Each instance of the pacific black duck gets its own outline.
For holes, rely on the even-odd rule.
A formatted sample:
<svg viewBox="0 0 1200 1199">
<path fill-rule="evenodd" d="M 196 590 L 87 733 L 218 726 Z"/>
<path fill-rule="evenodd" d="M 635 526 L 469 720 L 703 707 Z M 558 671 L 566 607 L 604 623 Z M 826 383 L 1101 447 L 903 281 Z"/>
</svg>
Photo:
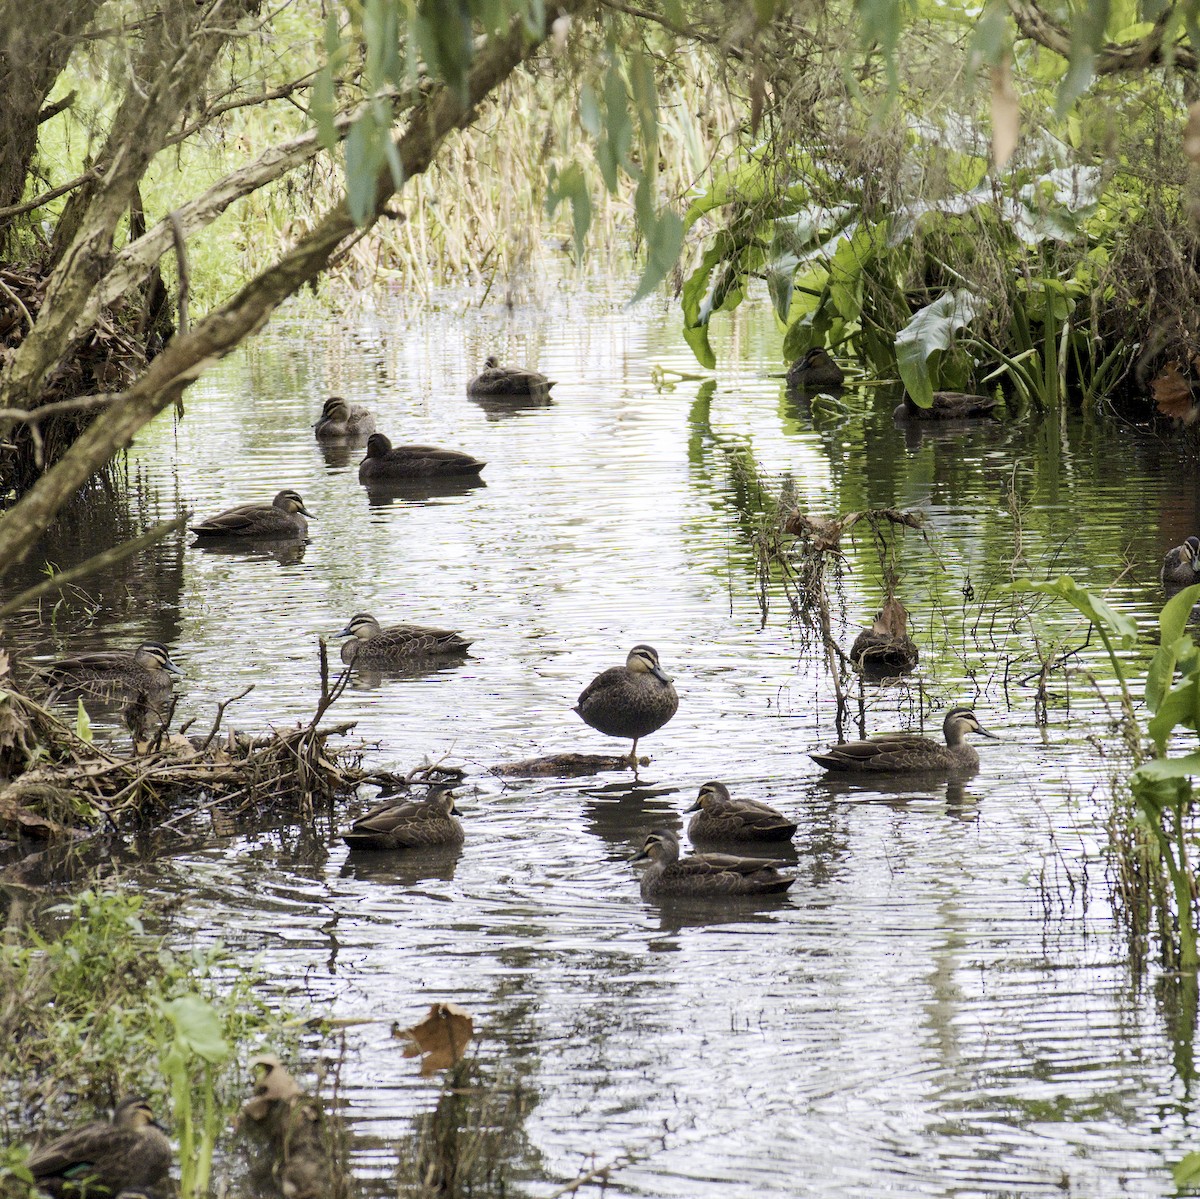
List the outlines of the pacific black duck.
<svg viewBox="0 0 1200 1199">
<path fill-rule="evenodd" d="M 428 797 L 421 801 L 392 797 L 381 803 L 353 823 L 342 839 L 352 849 L 391 850 L 461 844 L 464 838 L 452 790 L 448 785 L 436 784 L 430 788 Z"/>
<path fill-rule="evenodd" d="M 650 865 L 642 872 L 640 884 L 643 897 L 693 897 L 743 895 L 762 895 L 784 892 L 794 883 L 794 877 L 779 874 L 777 868 L 788 864 L 784 862 L 719 854 L 693 854 L 680 859 L 678 837 L 671 830 L 658 829 L 648 835 L 641 851 L 631 860 L 635 863 L 649 861 Z"/>
<path fill-rule="evenodd" d="M 306 508 L 300 495 L 294 489 L 284 489 L 277 494 L 271 504 L 251 503 L 236 506 L 206 519 L 196 526 L 191 526 L 191 531 L 203 538 L 307 538 L 308 528 L 305 518 L 315 519 Z"/>
<path fill-rule="evenodd" d="M 375 418 L 369 410 L 359 405 L 353 405 L 342 397 L 331 397 L 325 401 L 321 415 L 315 426 L 315 436 L 317 440 L 334 440 L 364 438 L 375 431 Z"/>
<path fill-rule="evenodd" d="M 844 372 L 823 347 L 813 347 L 799 360 L 789 367 L 786 377 L 786 386 L 791 389 L 809 391 L 841 386 L 844 380 Z"/>
<path fill-rule="evenodd" d="M 733 799 L 725 785 L 717 781 L 709 781 L 700 788 L 696 801 L 685 811 L 696 812 L 688 827 L 689 836 L 693 842 L 705 840 L 716 841 L 789 841 L 796 831 L 797 824 L 788 820 L 782 813 L 762 802 L 750 799 Z"/>
<path fill-rule="evenodd" d="M 263 1054 L 250 1063 L 255 1072 L 254 1095 L 241 1109 L 250 1126 L 259 1129 L 271 1144 L 273 1159 L 272 1172 L 280 1190 L 287 1199 L 328 1199 L 339 1192 L 331 1138 L 323 1105 L 316 1099 L 307 1095 L 274 1054 Z"/>
<path fill-rule="evenodd" d="M 485 397 L 545 395 L 556 383 L 542 373 L 527 369 L 501 366 L 496 356 L 490 356 L 485 360 L 484 370 L 467 383 L 467 396 Z"/>
<path fill-rule="evenodd" d="M 487 464 L 463 452 L 422 445 L 410 445 L 394 446 L 384 434 L 374 433 L 368 438 L 365 457 L 359 465 L 359 481 L 420 478 L 435 476 L 452 476 L 477 475 Z"/>
<path fill-rule="evenodd" d="M 134 1191 L 157 1187 L 167 1180 L 172 1160 L 171 1144 L 146 1101 L 139 1097 L 127 1097 L 118 1104 L 111 1122 L 103 1121 L 92 1122 L 68 1132 L 31 1154 L 26 1164 L 41 1191 L 53 1196 L 97 1196 L 114 1195 L 126 1188 Z"/>
<path fill-rule="evenodd" d="M 919 659 L 919 650 L 907 633 L 908 612 L 902 602 L 894 597 L 889 597 L 876 617 L 871 628 L 862 630 L 851 647 L 850 658 L 852 665 L 868 676 L 878 678 L 900 675 L 912 671 Z"/>
<path fill-rule="evenodd" d="M 907 773 L 965 771 L 978 769 L 979 759 L 977 751 L 964 740 L 967 734 L 974 732 L 996 740 L 995 735 L 982 728 L 970 707 L 954 707 L 947 712 L 943 725 L 945 746 L 925 736 L 909 733 L 884 733 L 866 740 L 837 744 L 822 752 L 808 755 L 826 770 L 865 773 Z"/>
<path fill-rule="evenodd" d="M 472 643 L 457 632 L 410 624 L 400 624 L 383 628 L 374 617 L 366 613 L 358 613 L 338 635 L 352 638 L 341 647 L 341 660 L 347 664 L 355 663 L 360 666 L 385 666 L 392 663 L 404 664 L 417 657 L 464 654 Z"/>
<path fill-rule="evenodd" d="M 1200 538 L 1190 535 L 1182 544 L 1169 550 L 1165 556 L 1160 575 L 1160 581 L 1164 589 L 1175 590 L 1200 582 Z"/>
<path fill-rule="evenodd" d="M 928 408 L 919 407 L 907 394 L 893 413 L 895 419 L 928 421 L 973 419 L 991 416 L 1000 401 L 995 397 L 948 391 L 933 392 L 932 405 Z"/>
<path fill-rule="evenodd" d="M 636 767 L 638 740 L 662 727 L 674 716 L 678 707 L 678 696 L 670 679 L 661 668 L 657 652 L 650 645 L 638 644 L 629 651 L 625 665 L 608 668 L 595 677 L 582 692 L 574 709 L 588 725 L 608 736 L 633 739 L 629 762 Z"/>
<path fill-rule="evenodd" d="M 169 690 L 172 686 L 172 676 L 184 673 L 171 660 L 167 647 L 158 641 L 148 641 L 129 651 L 102 651 L 59 660 L 42 669 L 40 673 L 56 690 L 71 689 L 99 695 L 124 694 L 149 694 Z"/>
</svg>

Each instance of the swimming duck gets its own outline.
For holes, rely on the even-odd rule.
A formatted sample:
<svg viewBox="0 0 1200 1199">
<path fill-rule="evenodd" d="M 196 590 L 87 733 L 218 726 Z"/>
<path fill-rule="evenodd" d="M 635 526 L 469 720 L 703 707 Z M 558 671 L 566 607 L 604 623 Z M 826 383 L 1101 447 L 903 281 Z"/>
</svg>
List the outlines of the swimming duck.
<svg viewBox="0 0 1200 1199">
<path fill-rule="evenodd" d="M 315 426 L 315 436 L 317 440 L 333 440 L 351 438 L 364 438 L 375 431 L 375 419 L 372 413 L 364 407 L 351 404 L 342 397 L 330 397 L 324 404 L 321 415 Z"/>
<path fill-rule="evenodd" d="M 579 696 L 577 705 L 573 708 L 589 726 L 608 736 L 634 739 L 629 761 L 636 769 L 638 740 L 662 727 L 674 716 L 678 707 L 678 696 L 670 679 L 661 668 L 657 652 L 650 645 L 638 644 L 629 651 L 625 665 L 606 669 L 593 679 Z"/>
<path fill-rule="evenodd" d="M 464 838 L 452 790 L 448 785 L 434 784 L 425 800 L 417 801 L 392 797 L 379 804 L 354 823 L 342 839 L 352 849 L 391 850 L 461 844 Z"/>
<path fill-rule="evenodd" d="M 996 740 L 995 735 L 982 728 L 970 707 L 954 707 L 947 712 L 943 725 L 945 745 L 920 735 L 908 733 L 884 733 L 867 740 L 837 744 L 823 752 L 808 755 L 826 770 L 865 773 L 911 773 L 978 769 L 979 759 L 977 751 L 964 740 L 971 731 Z"/>
<path fill-rule="evenodd" d="M 907 633 L 907 610 L 901 601 L 893 597 L 889 597 L 876 617 L 871 628 L 862 630 L 851 647 L 850 658 L 852 664 L 867 676 L 888 677 L 903 674 L 913 669 L 919 660 L 919 650 Z"/>
<path fill-rule="evenodd" d="M 704 840 L 739 841 L 787 841 L 796 833 L 797 824 L 788 820 L 783 814 L 766 804 L 752 799 L 733 799 L 725 785 L 717 781 L 710 781 L 701 786 L 696 801 L 686 812 L 697 812 L 688 826 L 688 834 L 693 842 Z"/>
<path fill-rule="evenodd" d="M 410 445 L 394 446 L 384 434 L 374 433 L 367 440 L 366 455 L 359 466 L 359 479 L 363 482 L 375 480 L 402 479 L 436 476 L 477 475 L 486 464 L 463 452 L 422 445 Z"/>
<path fill-rule="evenodd" d="M 527 369 L 501 366 L 495 356 L 490 356 L 485 361 L 484 370 L 467 383 L 467 396 L 514 396 L 543 395 L 556 383 L 540 372 Z"/>
<path fill-rule="evenodd" d="M 347 664 L 356 663 L 361 666 L 372 665 L 379 666 L 394 662 L 403 663 L 415 657 L 465 653 L 471 643 L 457 632 L 410 624 L 401 624 L 382 628 L 376 619 L 367 613 L 358 613 L 338 635 L 353 638 L 341 647 L 341 660 Z"/>
<path fill-rule="evenodd" d="M 1178 590 L 1184 587 L 1200 582 L 1200 538 L 1190 535 L 1182 544 L 1169 550 L 1165 556 L 1160 575 L 1160 581 L 1164 589 Z"/>
<path fill-rule="evenodd" d="M 118 1104 L 111 1122 L 103 1121 L 92 1122 L 68 1132 L 31 1154 L 26 1164 L 41 1191 L 56 1197 L 114 1195 L 123 1190 L 139 1190 L 156 1187 L 167 1180 L 172 1160 L 171 1144 L 146 1101 L 139 1097 L 127 1097 Z"/>
<path fill-rule="evenodd" d="M 167 647 L 158 641 L 147 641 L 130 651 L 102 651 L 59 660 L 42 669 L 41 673 L 57 690 L 69 688 L 101 695 L 117 692 L 152 693 L 170 689 L 173 684 L 171 676 L 184 673 L 171 660 Z"/>
<path fill-rule="evenodd" d="M 690 897 L 773 894 L 786 891 L 795 881 L 794 877 L 780 875 L 777 868 L 788 863 L 766 859 L 749 858 L 720 854 L 693 854 L 680 860 L 678 838 L 672 830 L 658 829 L 648 834 L 642 849 L 631 859 L 634 863 L 649 861 L 650 865 L 642 872 L 640 884 L 642 897 Z"/>
<path fill-rule="evenodd" d="M 844 373 L 823 347 L 813 347 L 799 360 L 789 367 L 786 377 L 786 387 L 798 390 L 817 390 L 823 388 L 838 387 L 843 383 Z"/>
<path fill-rule="evenodd" d="M 930 408 L 919 407 L 907 394 L 893 413 L 894 419 L 905 420 L 911 419 L 931 421 L 981 418 L 992 415 L 999 402 L 998 398 L 959 392 L 935 391 Z"/>
<path fill-rule="evenodd" d="M 292 489 L 284 489 L 277 494 L 271 504 L 251 503 L 236 506 L 206 519 L 196 526 L 191 526 L 191 531 L 204 538 L 306 538 L 309 531 L 305 517 L 314 519 L 298 493 Z"/>
</svg>

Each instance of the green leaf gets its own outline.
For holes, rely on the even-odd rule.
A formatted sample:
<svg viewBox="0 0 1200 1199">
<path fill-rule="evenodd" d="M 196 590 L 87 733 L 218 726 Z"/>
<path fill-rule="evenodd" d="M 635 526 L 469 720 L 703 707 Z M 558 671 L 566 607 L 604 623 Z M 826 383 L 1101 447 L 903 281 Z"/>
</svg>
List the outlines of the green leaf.
<svg viewBox="0 0 1200 1199">
<path fill-rule="evenodd" d="M 973 67 L 981 63 L 990 66 L 998 65 L 1011 48 L 1011 37 L 1008 24 L 1009 10 L 1003 0 L 989 0 L 975 25 L 970 48 L 970 60 Z"/>
<path fill-rule="evenodd" d="M 574 252 L 577 263 L 581 258 L 592 217 L 591 194 L 583 171 L 579 164 L 573 163 L 560 173 L 551 166 L 545 203 L 548 216 L 552 216 L 560 203 L 565 199 L 571 202 L 574 236 Z"/>
<path fill-rule="evenodd" d="M 628 93 L 619 69 L 614 63 L 606 73 L 604 87 L 605 120 L 601 139 L 596 151 L 597 159 L 607 190 L 615 193 L 618 183 L 618 171 L 628 163 L 633 137 L 633 129 L 628 110 Z"/>
<path fill-rule="evenodd" d="M 1145 700 L 1151 712 L 1156 712 L 1173 681 L 1178 660 L 1193 644 L 1190 637 L 1179 637 L 1172 641 L 1162 641 L 1148 666 L 1145 687 Z"/>
<path fill-rule="evenodd" d="M 470 7 L 465 0 L 421 0 L 416 17 L 411 26 L 429 71 L 436 76 L 440 75 L 463 103 L 468 99 L 467 79 L 474 49 Z"/>
<path fill-rule="evenodd" d="M 685 326 L 682 331 L 684 338 L 700 365 L 710 370 L 716 367 L 716 358 L 708 337 L 708 324 L 695 326 Z"/>
<path fill-rule="evenodd" d="M 81 698 L 77 700 L 77 710 L 75 726 L 75 732 L 79 739 L 90 744 L 93 739 L 93 734 L 90 719 Z"/>
<path fill-rule="evenodd" d="M 1143 764 L 1132 774 L 1135 780 L 1140 778 L 1151 782 L 1188 777 L 1200 774 L 1200 750 L 1178 758 L 1157 758 Z"/>
<path fill-rule="evenodd" d="M 1200 1181 L 1200 1152 L 1193 1152 L 1186 1155 L 1171 1168 L 1175 1185 L 1179 1188 L 1194 1185 Z"/>
<path fill-rule="evenodd" d="M 1190 679 L 1161 698 L 1154 715 L 1148 723 L 1147 730 L 1159 754 L 1164 754 L 1170 737 L 1179 725 L 1196 729 L 1197 705 L 1200 694 L 1196 679 Z"/>
<path fill-rule="evenodd" d="M 1200 602 L 1200 582 L 1184 588 L 1173 596 L 1164 606 L 1160 614 L 1159 621 L 1160 634 L 1163 641 L 1174 642 L 1182 636 L 1185 630 L 1193 607 Z"/>
<path fill-rule="evenodd" d="M 352 219 L 360 226 L 366 224 L 374 210 L 377 172 L 385 160 L 373 113 L 368 110 L 353 124 L 346 138 L 344 148 L 346 170 L 347 200 Z"/>
<path fill-rule="evenodd" d="M 983 301 L 972 293 L 961 290 L 946 293 L 937 300 L 918 311 L 896 337 L 896 355 L 898 368 L 907 393 L 919 406 L 927 408 L 932 404 L 933 384 L 929 362 L 931 355 L 949 348 L 955 331 L 969 324 L 982 309 Z"/>
<path fill-rule="evenodd" d="M 176 1044 L 212 1065 L 228 1059 L 230 1048 L 223 1035 L 220 1019 L 212 1005 L 195 993 L 185 995 L 170 1001 L 159 1001 L 160 1009 L 173 1026 Z"/>
<path fill-rule="evenodd" d="M 682 246 L 683 234 L 683 221 L 677 214 L 669 209 L 664 209 L 651 230 L 647 232 L 647 259 L 643 274 L 633 298 L 634 302 L 650 294 L 662 281 L 676 264 Z"/>
<path fill-rule="evenodd" d="M 1109 0 L 1089 0 L 1073 12 L 1070 23 L 1071 39 L 1068 71 L 1060 86 L 1056 106 L 1056 116 L 1063 117 L 1075 101 L 1090 85 L 1094 77 L 1096 53 L 1104 42 L 1110 7 Z"/>
<path fill-rule="evenodd" d="M 338 8 L 331 6 L 325 23 L 324 38 L 325 62 L 319 72 L 314 85 L 312 110 L 316 127 L 321 144 L 327 149 L 331 149 L 337 144 L 337 134 L 334 119 L 335 113 L 334 74 L 344 63 L 345 53 L 341 40 L 338 23 Z"/>
<path fill-rule="evenodd" d="M 1098 596 L 1080 587 L 1067 575 L 1052 581 L 1035 581 L 1029 578 L 1016 579 L 1003 589 L 1015 592 L 1036 592 L 1063 599 L 1093 623 L 1116 635 L 1125 648 L 1130 648 L 1136 643 L 1137 631 L 1135 622 L 1129 617 L 1118 612 Z"/>
</svg>

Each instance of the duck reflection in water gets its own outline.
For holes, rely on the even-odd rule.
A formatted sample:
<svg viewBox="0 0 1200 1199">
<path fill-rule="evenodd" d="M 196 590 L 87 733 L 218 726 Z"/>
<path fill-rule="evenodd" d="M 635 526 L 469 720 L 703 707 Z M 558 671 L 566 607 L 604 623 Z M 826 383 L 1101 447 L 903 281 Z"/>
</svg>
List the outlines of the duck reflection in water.
<svg viewBox="0 0 1200 1199">
<path fill-rule="evenodd" d="M 191 548 L 208 555 L 235 557 L 250 561 L 273 561 L 282 567 L 297 565 L 303 561 L 308 545 L 308 541 L 293 539 L 274 540 L 259 538 L 246 541 L 230 540 L 196 540 Z"/>
<path fill-rule="evenodd" d="M 488 487 L 487 483 L 477 475 L 372 480 L 363 484 L 369 507 L 373 509 L 389 507 L 394 504 L 425 504 L 464 495 L 474 490 Z"/>
</svg>

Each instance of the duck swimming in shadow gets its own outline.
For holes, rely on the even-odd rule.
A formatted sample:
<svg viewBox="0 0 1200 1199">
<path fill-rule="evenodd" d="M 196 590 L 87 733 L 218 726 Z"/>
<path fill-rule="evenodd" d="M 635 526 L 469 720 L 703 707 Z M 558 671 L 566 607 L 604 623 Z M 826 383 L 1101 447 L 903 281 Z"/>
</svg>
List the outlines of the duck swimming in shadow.
<svg viewBox="0 0 1200 1199">
<path fill-rule="evenodd" d="M 1200 581 L 1200 538 L 1190 535 L 1181 545 L 1171 548 L 1165 556 L 1160 573 L 1160 583 L 1165 591 L 1175 592 Z"/>
<path fill-rule="evenodd" d="M 993 416 L 999 401 L 995 396 L 984 396 L 960 392 L 938 391 L 933 393 L 932 402 L 928 409 L 919 405 L 906 394 L 900 404 L 892 411 L 895 421 L 946 421 L 973 420 Z"/>
<path fill-rule="evenodd" d="M 819 346 L 810 348 L 801 359 L 791 364 L 786 375 L 786 386 L 788 390 L 806 392 L 840 388 L 844 381 L 844 372 L 824 348 Z"/>
</svg>

